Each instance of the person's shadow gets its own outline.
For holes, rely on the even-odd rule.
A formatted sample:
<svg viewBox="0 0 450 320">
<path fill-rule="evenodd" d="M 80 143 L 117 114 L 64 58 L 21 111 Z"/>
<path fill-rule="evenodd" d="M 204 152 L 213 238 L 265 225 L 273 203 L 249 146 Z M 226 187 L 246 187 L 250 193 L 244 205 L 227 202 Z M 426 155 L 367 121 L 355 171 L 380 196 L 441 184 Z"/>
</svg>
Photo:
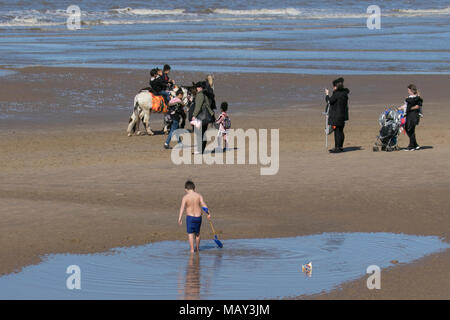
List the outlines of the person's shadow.
<svg viewBox="0 0 450 320">
<path fill-rule="evenodd" d="M 164 130 L 152 130 L 155 136 L 161 135 L 165 135 L 165 134 Z"/>
<path fill-rule="evenodd" d="M 435 148 L 432 146 L 419 146 L 421 147 L 417 150 L 415 151 L 427 150 Z"/>
<path fill-rule="evenodd" d="M 419 149 L 415 149 L 414 151 L 427 150 L 435 148 L 432 146 L 420 146 L 420 148 Z M 404 147 L 400 148 L 400 150 L 406 150 L 409 148 L 407 147 Z"/>
<path fill-rule="evenodd" d="M 345 152 L 360 151 L 364 149 L 360 146 L 353 146 L 351 147 L 345 147 L 343 148 L 343 152 Z"/>
</svg>

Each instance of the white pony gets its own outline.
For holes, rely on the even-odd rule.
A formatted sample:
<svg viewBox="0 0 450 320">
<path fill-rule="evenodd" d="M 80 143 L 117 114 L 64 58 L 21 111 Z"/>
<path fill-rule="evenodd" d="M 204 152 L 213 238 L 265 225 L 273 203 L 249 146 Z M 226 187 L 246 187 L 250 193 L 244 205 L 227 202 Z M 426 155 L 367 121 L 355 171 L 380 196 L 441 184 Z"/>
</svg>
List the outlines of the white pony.
<svg viewBox="0 0 450 320">
<path fill-rule="evenodd" d="M 140 122 L 144 123 L 145 130 L 148 135 L 154 135 L 154 133 L 151 129 L 150 124 L 150 115 L 152 111 L 152 96 L 148 90 L 142 90 L 134 97 L 134 107 L 133 112 L 130 117 L 128 126 L 127 130 L 128 136 L 132 136 L 133 134 L 140 135 L 143 133 L 139 129 Z M 192 96 L 188 89 L 184 87 L 180 87 L 174 86 L 173 90 L 170 93 L 171 97 L 175 97 L 177 92 L 180 88 L 183 92 L 183 100 L 184 105 L 188 105 L 189 102 L 192 101 Z M 167 125 L 165 125 L 163 130 L 166 134 L 168 131 Z"/>
</svg>

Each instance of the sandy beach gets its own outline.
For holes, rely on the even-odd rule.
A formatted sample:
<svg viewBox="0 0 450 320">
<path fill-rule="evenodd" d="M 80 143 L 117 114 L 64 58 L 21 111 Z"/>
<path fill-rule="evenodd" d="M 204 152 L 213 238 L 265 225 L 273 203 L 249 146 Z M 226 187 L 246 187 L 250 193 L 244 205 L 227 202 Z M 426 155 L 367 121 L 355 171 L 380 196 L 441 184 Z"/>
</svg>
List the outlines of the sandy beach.
<svg viewBox="0 0 450 320">
<path fill-rule="evenodd" d="M 185 240 L 185 229 L 177 225 L 177 216 L 185 179 L 192 178 L 210 206 L 221 238 L 287 237 L 327 232 L 386 232 L 439 236 L 450 242 L 449 224 L 450 162 L 448 92 L 449 75 L 357 75 L 345 77 L 345 84 L 350 90 L 350 120 L 345 129 L 345 153 L 333 155 L 325 151 L 323 129 L 324 87 L 330 87 L 335 76 L 244 73 L 215 73 L 217 102 L 229 101 L 233 128 L 272 128 L 280 130 L 280 167 L 277 176 L 261 176 L 258 165 L 173 165 L 169 151 L 163 149 L 164 135 L 127 137 L 126 128 L 134 95 L 148 80 L 147 71 L 103 69 L 29 67 L 17 70 L 17 74 L 0 77 L 0 107 L 11 106 L 0 120 L 0 243 L 7 244 L 0 247 L 0 275 L 18 271 L 25 266 L 38 263 L 43 255 L 51 253 L 86 253 L 101 252 L 116 247 L 138 245 L 160 240 Z M 345 284 L 340 289 L 311 298 L 356 299 L 450 299 L 450 254 L 448 250 L 408 265 L 399 264 L 383 272 L 383 291 L 367 291 L 365 278 Z M 372 145 L 379 130 L 378 117 L 385 106 L 402 104 L 408 83 L 416 83 L 424 98 L 424 116 L 417 131 L 418 143 L 425 148 L 414 152 L 372 153 Z M 172 76 L 178 83 L 187 84 L 202 79 L 206 74 L 174 72 Z M 162 129 L 162 115 L 152 115 L 151 126 L 156 131 Z M 406 147 L 408 138 L 401 134 L 400 145 Z"/>
</svg>

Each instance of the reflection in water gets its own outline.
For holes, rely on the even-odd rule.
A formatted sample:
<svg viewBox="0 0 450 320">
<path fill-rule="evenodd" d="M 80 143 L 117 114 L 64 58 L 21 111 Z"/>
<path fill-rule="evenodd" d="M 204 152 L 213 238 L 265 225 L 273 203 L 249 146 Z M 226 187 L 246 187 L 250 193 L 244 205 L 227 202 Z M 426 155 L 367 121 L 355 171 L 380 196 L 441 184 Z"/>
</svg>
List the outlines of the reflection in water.
<svg viewBox="0 0 450 320">
<path fill-rule="evenodd" d="M 212 241 L 203 243 L 200 253 L 188 254 L 185 241 L 165 241 L 137 247 L 115 249 L 107 253 L 87 255 L 62 254 L 47 256 L 42 264 L 24 268 L 22 272 L 0 277 L 0 299 L 221 299 L 258 299 L 313 294 L 333 289 L 345 282 L 366 276 L 366 270 L 369 265 L 377 265 L 381 268 L 392 267 L 394 259 L 405 264 L 427 255 L 450 247 L 438 237 L 383 233 L 324 233 L 315 235 L 290 238 L 266 239 L 244 239 L 226 240 L 224 249 L 218 249 Z M 82 269 L 81 290 L 66 290 L 67 275 L 66 270 L 69 265 L 77 265 Z M 304 274 L 301 266 L 311 261 L 314 268 L 311 278 Z"/>
<path fill-rule="evenodd" d="M 184 285 L 184 290 L 180 290 L 180 298 L 187 300 L 197 300 L 201 299 L 201 296 L 209 296 L 209 290 L 214 280 L 215 273 L 220 272 L 220 267 L 223 254 L 223 250 L 218 250 L 213 256 L 213 264 L 203 270 L 200 262 L 202 253 L 195 252 L 190 254 L 185 272 Z M 202 250 L 215 248 L 213 247 L 207 247 Z M 210 254 L 207 259 L 211 258 Z"/>
<path fill-rule="evenodd" d="M 197 252 L 190 254 L 189 261 L 186 270 L 185 282 L 184 299 L 187 300 L 196 300 L 200 299 L 200 277 L 201 273 L 200 260 L 200 256 Z"/>
<path fill-rule="evenodd" d="M 342 235 L 336 235 L 336 237 L 328 238 L 325 240 L 324 249 L 330 252 L 334 251 L 334 250 L 338 249 L 338 247 L 342 246 L 345 240 L 345 235 L 341 234 Z"/>
</svg>

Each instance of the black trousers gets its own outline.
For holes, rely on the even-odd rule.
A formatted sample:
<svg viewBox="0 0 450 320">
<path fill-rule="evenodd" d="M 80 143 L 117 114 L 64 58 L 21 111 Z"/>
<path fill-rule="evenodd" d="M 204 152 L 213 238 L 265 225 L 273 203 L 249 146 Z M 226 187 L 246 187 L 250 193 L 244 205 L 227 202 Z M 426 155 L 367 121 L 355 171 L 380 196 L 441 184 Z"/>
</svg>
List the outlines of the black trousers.
<svg viewBox="0 0 450 320">
<path fill-rule="evenodd" d="M 208 123 L 203 124 L 202 122 L 202 133 L 201 131 L 202 138 L 202 154 L 203 154 L 207 144 L 207 141 L 205 140 L 203 140 L 203 138 L 207 138 L 204 135 L 208 128 L 208 124 L 210 123 Z"/>
<path fill-rule="evenodd" d="M 410 122 L 411 123 L 407 123 L 407 125 L 405 128 L 405 130 L 408 136 L 410 141 L 408 147 L 409 148 L 416 148 L 418 145 L 416 140 L 416 136 L 415 131 L 416 126 L 415 124 Z"/>
<path fill-rule="evenodd" d="M 335 144 L 335 148 L 343 148 L 344 141 L 345 137 L 344 132 L 344 126 L 335 126 L 334 132 Z"/>
</svg>

